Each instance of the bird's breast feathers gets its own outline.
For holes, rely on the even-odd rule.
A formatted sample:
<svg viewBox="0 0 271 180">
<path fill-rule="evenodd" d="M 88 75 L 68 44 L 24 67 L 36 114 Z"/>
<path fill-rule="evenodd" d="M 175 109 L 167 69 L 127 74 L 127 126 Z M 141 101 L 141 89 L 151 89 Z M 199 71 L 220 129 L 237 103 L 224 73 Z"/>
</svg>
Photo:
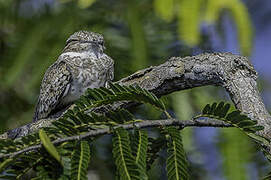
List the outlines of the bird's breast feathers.
<svg viewBox="0 0 271 180">
<path fill-rule="evenodd" d="M 95 54 L 87 53 L 69 52 L 61 55 L 62 59 L 69 64 L 71 73 L 72 75 L 72 80 L 71 85 L 69 89 L 69 91 L 64 99 L 63 98 L 64 103 L 72 102 L 73 101 L 77 99 L 82 95 L 83 95 L 88 88 L 96 88 L 104 86 L 109 80 L 107 77 L 107 73 L 110 67 L 108 61 L 113 60 L 106 55 L 105 54 L 106 57 L 101 56 L 101 58 L 97 58 Z"/>
</svg>

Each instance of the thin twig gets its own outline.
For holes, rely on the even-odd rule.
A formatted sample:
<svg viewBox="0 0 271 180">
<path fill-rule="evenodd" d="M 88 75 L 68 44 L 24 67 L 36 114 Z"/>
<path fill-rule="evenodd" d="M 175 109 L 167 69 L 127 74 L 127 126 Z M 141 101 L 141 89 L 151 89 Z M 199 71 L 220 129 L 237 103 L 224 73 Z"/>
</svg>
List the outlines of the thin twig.
<svg viewBox="0 0 271 180">
<path fill-rule="evenodd" d="M 163 126 L 178 126 L 183 128 L 188 127 L 233 127 L 232 125 L 219 120 L 208 118 L 203 119 L 205 120 L 180 120 L 176 119 L 154 120 L 146 120 L 139 122 L 120 125 L 113 127 L 115 130 L 115 128 L 119 128 L 121 127 L 127 130 L 132 129 L 135 127 L 140 128 L 156 127 Z M 93 130 L 92 130 L 84 134 L 58 139 L 52 142 L 55 146 L 56 145 L 63 143 L 63 142 L 86 139 L 86 138 L 100 136 L 98 135 L 112 134 L 112 132 L 109 127 L 101 129 Z M 1 153 L 0 158 L 5 158 L 9 157 L 11 158 L 20 154 L 40 149 L 43 146 L 40 144 L 32 146 L 13 153 L 6 154 L 2 154 Z"/>
</svg>

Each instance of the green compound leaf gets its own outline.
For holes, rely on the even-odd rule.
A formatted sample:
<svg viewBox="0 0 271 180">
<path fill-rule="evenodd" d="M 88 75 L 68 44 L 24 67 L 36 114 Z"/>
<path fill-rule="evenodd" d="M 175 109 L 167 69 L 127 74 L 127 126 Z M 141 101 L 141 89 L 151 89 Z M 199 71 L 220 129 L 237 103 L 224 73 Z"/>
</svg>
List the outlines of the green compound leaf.
<svg viewBox="0 0 271 180">
<path fill-rule="evenodd" d="M 132 101 L 142 103 L 147 103 L 153 106 L 162 111 L 165 111 L 165 106 L 162 101 L 157 98 L 154 94 L 138 86 L 127 86 L 116 84 L 112 84 L 111 82 L 110 87 L 110 89 L 102 88 L 104 87 L 100 88 L 88 89 L 87 93 L 85 94 L 85 98 L 79 100 L 80 104 L 80 106 L 78 102 L 77 104 L 81 110 L 78 111 L 83 111 L 96 107 L 103 105 L 111 104 L 115 102 L 122 101 Z"/>
<path fill-rule="evenodd" d="M 231 124 L 236 127 L 244 131 L 248 134 L 251 133 L 255 133 L 258 131 L 263 130 L 263 126 L 261 126 L 257 125 L 257 121 L 253 120 L 252 120 L 248 117 L 240 112 L 239 110 L 234 110 L 236 111 L 229 112 L 230 106 L 230 104 L 222 102 L 218 103 L 214 103 L 211 105 L 208 104 L 203 108 L 202 113 L 200 116 L 203 117 L 208 117 L 218 119 L 226 122 Z"/>
<path fill-rule="evenodd" d="M 90 149 L 89 145 L 87 141 L 81 141 L 78 147 L 75 149 L 74 150 L 72 154 L 72 162 L 71 175 L 71 179 L 74 180 L 87 180 L 87 173 L 90 156 Z"/>
<path fill-rule="evenodd" d="M 6 167 L 10 165 L 13 161 L 13 159 L 11 158 L 9 158 L 7 159 L 0 164 L 0 173 L 2 173 L 5 169 Z"/>
<path fill-rule="evenodd" d="M 113 142 L 113 157 L 115 161 L 115 164 L 117 168 L 117 173 L 119 177 L 120 180 L 141 180 L 140 172 L 141 170 L 139 166 L 136 162 L 136 160 L 132 153 L 130 146 L 130 142 L 129 135 L 128 131 L 127 131 L 122 128 L 117 128 L 119 129 L 114 130 L 114 135 L 112 140 Z"/>
<path fill-rule="evenodd" d="M 41 141 L 43 145 L 50 155 L 52 155 L 60 164 L 61 162 L 61 158 L 58 152 L 55 147 L 50 140 L 46 133 L 42 128 L 40 131 L 39 129 L 39 136 Z"/>
<path fill-rule="evenodd" d="M 183 148 L 182 139 L 181 135 L 180 130 L 174 127 L 169 127 L 165 129 L 169 136 L 168 141 L 167 147 L 168 145 L 168 150 L 167 167 L 166 165 L 168 179 L 171 180 L 185 180 L 189 179 L 188 164 L 185 153 Z"/>
<path fill-rule="evenodd" d="M 131 136 L 132 140 L 132 153 L 135 157 L 135 161 L 141 170 L 140 169 L 141 179 L 148 179 L 146 171 L 147 150 L 148 148 L 148 137 L 147 132 L 143 130 L 135 129 L 135 131 L 133 135 Z"/>
</svg>

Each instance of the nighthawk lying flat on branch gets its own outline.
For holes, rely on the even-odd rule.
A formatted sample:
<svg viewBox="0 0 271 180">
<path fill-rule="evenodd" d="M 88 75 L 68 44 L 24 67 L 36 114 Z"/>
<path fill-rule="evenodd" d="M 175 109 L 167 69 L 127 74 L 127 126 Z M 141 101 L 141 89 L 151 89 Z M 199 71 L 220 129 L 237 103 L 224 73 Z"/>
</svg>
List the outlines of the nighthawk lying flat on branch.
<svg viewBox="0 0 271 180">
<path fill-rule="evenodd" d="M 102 51 L 105 49 L 103 36 L 97 33 L 85 31 L 79 31 L 70 36 L 66 42 L 65 48 L 62 53 L 58 58 L 56 62 L 49 67 L 45 74 L 40 88 L 40 92 L 33 119 L 34 122 L 40 119 L 47 118 L 56 114 L 62 111 L 70 105 L 82 95 L 89 88 L 105 87 L 109 82 L 113 80 L 114 72 L 114 61 Z"/>
</svg>

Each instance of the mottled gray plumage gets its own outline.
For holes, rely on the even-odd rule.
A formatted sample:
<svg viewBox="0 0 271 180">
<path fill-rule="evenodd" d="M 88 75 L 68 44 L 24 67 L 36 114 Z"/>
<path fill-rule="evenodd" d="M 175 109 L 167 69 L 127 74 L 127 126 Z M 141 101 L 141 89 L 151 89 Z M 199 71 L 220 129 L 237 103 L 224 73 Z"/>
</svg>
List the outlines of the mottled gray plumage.
<svg viewBox="0 0 271 180">
<path fill-rule="evenodd" d="M 40 89 L 40 93 L 33 119 L 34 122 L 40 119 L 47 118 L 61 111 L 78 99 L 89 88 L 95 88 L 107 86 L 108 82 L 113 80 L 114 73 L 113 60 L 103 52 L 104 48 L 104 41 L 102 35 L 96 33 L 84 31 L 79 31 L 70 36 L 66 42 L 66 45 L 62 53 L 54 64 L 49 67 L 44 76 Z"/>
</svg>

